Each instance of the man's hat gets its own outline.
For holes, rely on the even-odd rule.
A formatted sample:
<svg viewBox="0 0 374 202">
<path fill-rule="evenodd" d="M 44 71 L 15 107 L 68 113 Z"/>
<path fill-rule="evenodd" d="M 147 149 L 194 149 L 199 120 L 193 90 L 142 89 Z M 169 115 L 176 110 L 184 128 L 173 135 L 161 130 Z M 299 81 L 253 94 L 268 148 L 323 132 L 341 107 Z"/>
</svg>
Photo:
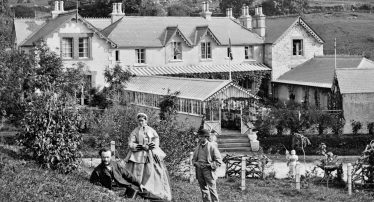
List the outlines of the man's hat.
<svg viewBox="0 0 374 202">
<path fill-rule="evenodd" d="M 201 136 L 206 137 L 210 137 L 210 132 L 209 131 L 205 129 L 202 129 L 198 131 L 198 135 Z"/>
</svg>

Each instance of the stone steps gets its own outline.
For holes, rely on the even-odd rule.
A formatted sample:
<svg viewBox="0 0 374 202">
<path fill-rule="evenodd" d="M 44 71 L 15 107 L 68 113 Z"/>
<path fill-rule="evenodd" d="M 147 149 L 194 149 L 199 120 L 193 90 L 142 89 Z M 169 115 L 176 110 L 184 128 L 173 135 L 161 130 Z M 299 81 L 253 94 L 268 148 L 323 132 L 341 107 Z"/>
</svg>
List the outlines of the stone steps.
<svg viewBox="0 0 374 202">
<path fill-rule="evenodd" d="M 221 135 L 217 136 L 217 141 L 219 150 L 222 152 L 246 152 L 251 151 L 251 148 L 248 137 L 245 135 L 239 133 L 234 133 L 230 132 L 232 133 L 225 133 Z"/>
</svg>

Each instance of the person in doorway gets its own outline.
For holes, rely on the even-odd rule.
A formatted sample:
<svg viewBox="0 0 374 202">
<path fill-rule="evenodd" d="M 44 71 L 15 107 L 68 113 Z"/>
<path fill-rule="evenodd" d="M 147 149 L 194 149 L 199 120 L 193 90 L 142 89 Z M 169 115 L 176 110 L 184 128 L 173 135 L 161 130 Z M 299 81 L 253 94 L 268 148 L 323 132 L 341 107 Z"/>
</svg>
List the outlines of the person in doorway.
<svg viewBox="0 0 374 202">
<path fill-rule="evenodd" d="M 171 190 L 167 170 L 163 160 L 166 155 L 159 146 L 159 137 L 157 133 L 154 129 L 147 125 L 147 121 L 148 119 L 147 115 L 143 113 L 137 114 L 137 118 L 139 126 L 134 129 L 130 135 L 128 143 L 131 151 L 128 154 L 125 159 L 127 168 L 144 186 L 146 190 L 155 195 L 165 200 L 170 201 L 172 197 L 171 194 Z"/>
<path fill-rule="evenodd" d="M 219 201 L 216 185 L 217 176 L 216 172 L 218 167 L 222 164 L 222 159 L 220 153 L 216 144 L 209 142 L 210 133 L 207 129 L 202 129 L 198 131 L 199 140 L 199 144 L 195 150 L 193 155 L 192 162 L 196 169 L 196 176 L 202 193 L 202 197 L 204 202 L 211 201 Z"/>
</svg>

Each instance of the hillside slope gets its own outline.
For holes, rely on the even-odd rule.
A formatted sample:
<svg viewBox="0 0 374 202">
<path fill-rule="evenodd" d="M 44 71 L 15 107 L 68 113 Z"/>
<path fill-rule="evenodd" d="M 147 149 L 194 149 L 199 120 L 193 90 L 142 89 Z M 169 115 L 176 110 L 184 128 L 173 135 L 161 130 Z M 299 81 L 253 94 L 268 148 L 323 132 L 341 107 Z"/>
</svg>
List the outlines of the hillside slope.
<svg viewBox="0 0 374 202">
<path fill-rule="evenodd" d="M 325 54 L 334 54 L 334 40 L 336 37 L 337 45 L 337 53 L 339 54 L 362 55 L 372 59 L 374 59 L 374 14 L 366 13 L 356 13 L 347 12 L 343 13 L 335 13 L 325 14 L 321 13 L 315 14 L 307 14 L 303 17 L 311 26 L 325 41 L 324 50 Z"/>
</svg>

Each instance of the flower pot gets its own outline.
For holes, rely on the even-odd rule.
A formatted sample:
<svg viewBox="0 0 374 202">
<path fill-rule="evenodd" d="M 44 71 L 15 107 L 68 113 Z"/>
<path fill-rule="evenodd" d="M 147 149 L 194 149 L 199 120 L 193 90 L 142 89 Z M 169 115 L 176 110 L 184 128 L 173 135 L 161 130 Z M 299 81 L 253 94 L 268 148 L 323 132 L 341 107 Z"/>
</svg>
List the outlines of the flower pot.
<svg viewBox="0 0 374 202">
<path fill-rule="evenodd" d="M 252 142 L 253 141 L 257 141 L 257 132 L 259 131 L 253 131 L 247 134 L 247 135 L 250 141 Z"/>
</svg>

